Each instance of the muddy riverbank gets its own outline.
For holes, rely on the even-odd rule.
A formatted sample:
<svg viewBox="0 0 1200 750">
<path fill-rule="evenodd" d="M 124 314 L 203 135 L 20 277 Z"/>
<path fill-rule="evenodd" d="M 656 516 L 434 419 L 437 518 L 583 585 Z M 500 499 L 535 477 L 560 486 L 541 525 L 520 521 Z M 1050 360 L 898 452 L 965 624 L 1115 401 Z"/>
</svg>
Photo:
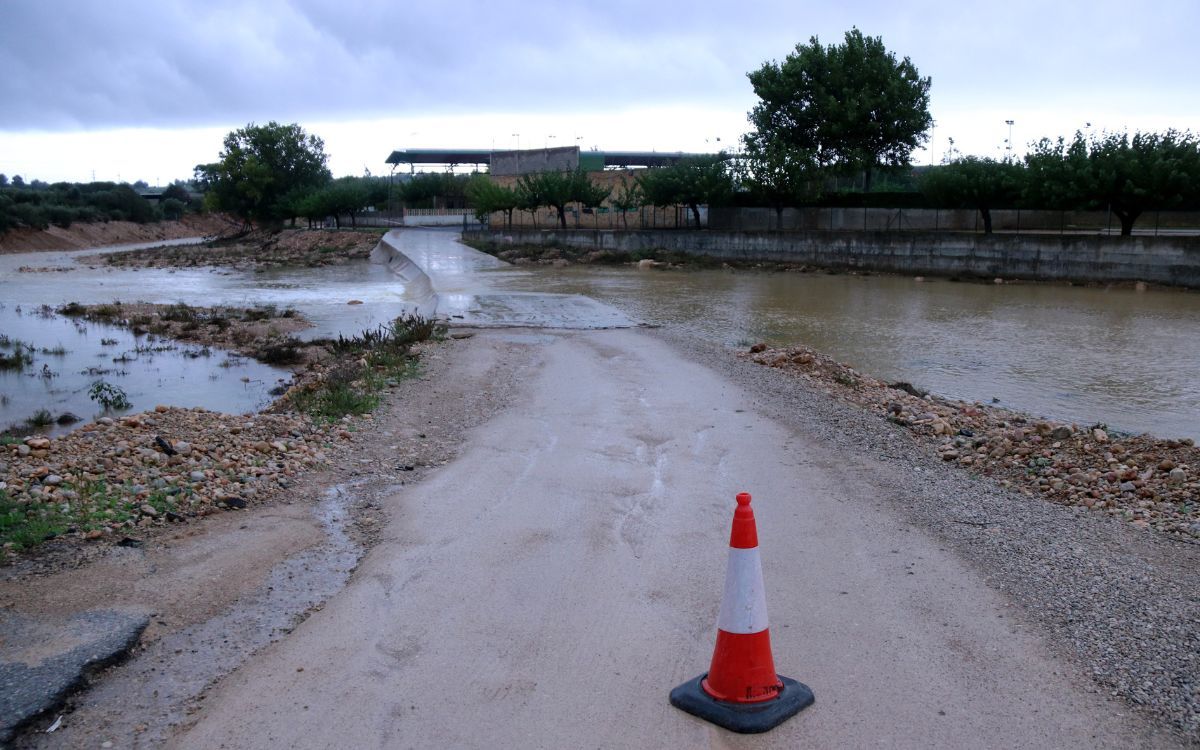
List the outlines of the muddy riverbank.
<svg viewBox="0 0 1200 750">
<path fill-rule="evenodd" d="M 220 266 L 238 270 L 250 270 L 277 267 L 315 268 L 340 265 L 367 259 L 382 234 L 382 230 L 325 230 L 286 229 L 275 232 L 258 230 L 247 235 L 218 240 L 195 246 L 171 246 L 104 253 L 85 260 L 112 267 L 145 268 L 186 268 L 204 266 Z"/>
<path fill-rule="evenodd" d="M 89 223 L 77 223 L 65 228 L 53 226 L 44 230 L 26 229 L 14 229 L 0 234 L 0 254 L 70 250 L 194 237 L 215 237 L 237 232 L 240 224 L 224 214 L 188 214 L 178 221 L 166 221 L 143 224 L 121 221 Z"/>
</svg>

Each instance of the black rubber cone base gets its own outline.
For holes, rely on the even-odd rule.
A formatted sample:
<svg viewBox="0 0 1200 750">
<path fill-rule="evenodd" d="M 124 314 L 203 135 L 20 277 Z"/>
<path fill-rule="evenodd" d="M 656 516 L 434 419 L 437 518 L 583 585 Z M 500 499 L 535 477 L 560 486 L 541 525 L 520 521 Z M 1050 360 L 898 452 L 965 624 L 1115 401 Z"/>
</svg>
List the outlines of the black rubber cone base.
<svg viewBox="0 0 1200 750">
<path fill-rule="evenodd" d="M 716 700 L 708 695 L 701 687 L 701 681 L 706 677 L 707 672 L 680 685 L 670 692 L 669 699 L 673 706 L 729 730 L 746 734 L 767 732 L 815 702 L 815 696 L 809 687 L 789 678 L 780 676 L 783 687 L 776 699 L 757 703 L 734 703 Z"/>
</svg>

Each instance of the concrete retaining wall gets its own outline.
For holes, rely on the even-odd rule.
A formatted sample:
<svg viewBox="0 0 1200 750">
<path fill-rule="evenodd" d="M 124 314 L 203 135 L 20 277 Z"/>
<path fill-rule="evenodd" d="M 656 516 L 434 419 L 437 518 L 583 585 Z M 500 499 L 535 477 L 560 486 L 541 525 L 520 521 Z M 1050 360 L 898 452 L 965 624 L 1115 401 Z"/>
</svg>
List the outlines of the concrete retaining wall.
<svg viewBox="0 0 1200 750">
<path fill-rule="evenodd" d="M 494 231 L 480 234 L 496 241 L 523 244 L 551 244 L 629 252 L 662 249 L 731 260 L 797 263 L 833 269 L 875 271 L 919 275 L 995 277 L 1096 282 L 1141 281 L 1200 289 L 1200 237 L 1131 237 L 991 235 L 940 233 L 825 232 L 766 233 L 706 231 L 542 231 Z"/>
</svg>

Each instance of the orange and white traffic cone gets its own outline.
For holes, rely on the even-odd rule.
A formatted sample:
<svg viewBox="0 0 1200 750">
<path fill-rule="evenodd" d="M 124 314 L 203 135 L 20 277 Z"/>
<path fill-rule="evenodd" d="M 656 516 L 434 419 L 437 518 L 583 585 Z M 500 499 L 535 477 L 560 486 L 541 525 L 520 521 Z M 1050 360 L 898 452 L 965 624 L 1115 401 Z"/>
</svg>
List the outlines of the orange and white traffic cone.
<svg viewBox="0 0 1200 750">
<path fill-rule="evenodd" d="M 709 672 L 686 682 L 670 692 L 670 703 L 680 709 L 735 732 L 756 733 L 768 731 L 813 703 L 815 699 L 809 686 L 776 674 L 770 644 L 766 605 L 756 527 L 749 493 L 739 493 L 733 521 L 724 591 L 718 621 L 717 639 Z"/>
</svg>

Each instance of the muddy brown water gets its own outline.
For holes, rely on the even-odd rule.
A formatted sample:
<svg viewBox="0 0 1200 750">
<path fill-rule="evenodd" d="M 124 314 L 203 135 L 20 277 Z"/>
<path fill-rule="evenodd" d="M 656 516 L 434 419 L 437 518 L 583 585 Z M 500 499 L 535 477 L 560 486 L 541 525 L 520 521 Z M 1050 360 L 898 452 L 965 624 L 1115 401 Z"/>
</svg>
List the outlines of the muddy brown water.
<svg viewBox="0 0 1200 750">
<path fill-rule="evenodd" d="M 775 345 L 807 344 L 876 377 L 911 382 L 940 395 L 1007 406 L 1047 417 L 1087 424 L 1101 422 L 1121 431 L 1200 439 L 1200 294 L 1185 291 L 1070 287 L 1065 285 L 956 283 L 945 280 L 919 282 L 907 277 L 718 271 L 638 271 L 627 268 L 540 269 L 503 272 L 502 287 L 586 295 L 614 305 L 644 322 L 685 328 L 707 338 L 740 347 L 760 340 Z"/>
<path fill-rule="evenodd" d="M 1163 436 L 1200 438 L 1200 293 L 1033 284 L 977 284 L 901 277 L 726 271 L 638 271 L 629 267 L 517 268 L 501 265 L 458 244 L 456 231 L 406 230 L 395 234 L 399 248 L 430 274 L 440 295 L 439 312 L 462 312 L 468 324 L 473 311 L 521 325 L 555 325 L 556 309 L 577 327 L 621 325 L 624 317 L 604 305 L 586 306 L 583 297 L 613 306 L 639 322 L 683 328 L 708 339 L 740 347 L 755 342 L 809 345 L 880 378 L 907 381 L 944 396 L 1007 406 L 1045 417 Z M 147 367 L 129 367 L 110 361 L 137 346 L 126 333 L 93 326 L 78 333 L 68 321 L 37 316 L 38 305 L 112 300 L 296 307 L 317 325 L 306 336 L 336 335 L 371 328 L 415 308 L 401 281 L 384 266 L 363 261 L 330 268 L 233 271 L 226 269 L 111 269 L 78 262 L 96 250 L 0 256 L 0 332 L 52 350 L 59 345 L 83 358 L 38 353 L 23 374 L 0 372 L 0 425 L 28 417 L 37 408 L 74 411 L 87 419 L 97 412 L 85 393 L 94 378 L 88 368 L 126 370 L 130 390 L 139 394 L 135 409 L 168 402 L 236 412 L 254 410 L 269 401 L 268 391 L 289 373 L 244 360 L 223 368 L 224 354 L 195 358 L 195 347 L 151 354 Z M 66 272 L 18 273 L 19 266 L 72 267 Z M 538 294 L 572 295 L 549 302 Z M 59 375 L 42 378 L 43 365 Z"/>
</svg>

